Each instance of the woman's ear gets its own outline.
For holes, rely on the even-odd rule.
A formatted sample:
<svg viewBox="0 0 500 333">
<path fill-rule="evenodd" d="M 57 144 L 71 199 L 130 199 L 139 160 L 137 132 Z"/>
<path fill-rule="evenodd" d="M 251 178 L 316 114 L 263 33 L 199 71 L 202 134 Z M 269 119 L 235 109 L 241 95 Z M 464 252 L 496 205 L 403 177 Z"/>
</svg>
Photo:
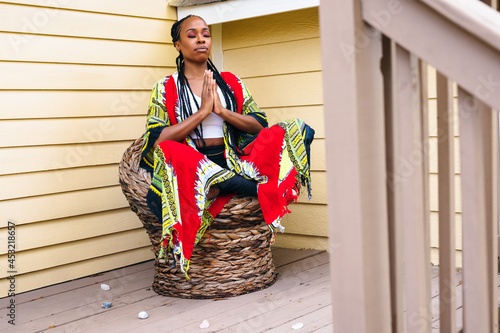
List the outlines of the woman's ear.
<svg viewBox="0 0 500 333">
<path fill-rule="evenodd" d="M 178 41 L 177 40 L 174 44 L 175 47 L 178 52 L 180 52 L 180 46 Z"/>
</svg>

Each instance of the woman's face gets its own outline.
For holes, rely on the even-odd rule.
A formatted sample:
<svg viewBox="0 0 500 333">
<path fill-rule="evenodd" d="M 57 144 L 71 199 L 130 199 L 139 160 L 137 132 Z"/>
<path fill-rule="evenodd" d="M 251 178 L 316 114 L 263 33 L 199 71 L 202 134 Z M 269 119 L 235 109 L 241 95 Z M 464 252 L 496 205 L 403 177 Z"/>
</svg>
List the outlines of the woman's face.
<svg viewBox="0 0 500 333">
<path fill-rule="evenodd" d="M 182 52 L 185 60 L 198 63 L 202 62 L 206 62 L 209 57 L 211 50 L 211 37 L 209 29 L 204 20 L 198 17 L 191 17 L 182 22 L 179 40 L 175 42 L 176 51 Z"/>
</svg>

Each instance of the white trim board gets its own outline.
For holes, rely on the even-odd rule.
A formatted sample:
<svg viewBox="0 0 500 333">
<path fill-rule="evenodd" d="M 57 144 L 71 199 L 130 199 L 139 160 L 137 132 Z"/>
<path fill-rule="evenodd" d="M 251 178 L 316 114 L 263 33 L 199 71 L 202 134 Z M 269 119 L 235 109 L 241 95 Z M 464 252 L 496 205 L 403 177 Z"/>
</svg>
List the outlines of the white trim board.
<svg viewBox="0 0 500 333">
<path fill-rule="evenodd" d="M 179 19 L 191 14 L 202 17 L 209 25 L 250 18 L 267 15 L 302 9 L 314 7 L 318 7 L 321 0 L 230 0 L 209 4 L 186 7 L 177 7 L 177 13 Z"/>
<path fill-rule="evenodd" d="M 222 24 L 212 24 L 210 28 L 212 39 L 211 58 L 215 66 L 219 72 L 223 72 L 223 60 L 222 37 Z"/>
</svg>

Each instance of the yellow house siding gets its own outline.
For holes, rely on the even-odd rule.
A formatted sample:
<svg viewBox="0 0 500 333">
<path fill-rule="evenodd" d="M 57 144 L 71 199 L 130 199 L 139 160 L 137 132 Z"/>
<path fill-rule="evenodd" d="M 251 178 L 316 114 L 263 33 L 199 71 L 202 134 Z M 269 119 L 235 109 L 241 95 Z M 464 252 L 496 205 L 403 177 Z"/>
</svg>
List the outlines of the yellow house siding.
<svg viewBox="0 0 500 333">
<path fill-rule="evenodd" d="M 176 11 L 163 0 L 114 0 L 110 1 L 90 0 L 27 1 L 0 3 L 0 191 L 0 243 L 6 244 L 8 220 L 16 222 L 16 293 L 151 259 L 150 242 L 140 222 L 130 209 L 118 183 L 118 164 L 125 149 L 143 133 L 151 88 L 157 80 L 175 70 L 175 52 L 170 39 L 170 27 L 176 19 Z M 0 248 L 0 298 L 8 293 L 7 267 L 7 246 Z"/>
<path fill-rule="evenodd" d="M 288 206 L 292 213 L 285 216 L 282 222 L 286 229 L 284 234 L 277 234 L 276 245 L 293 248 L 328 249 L 328 234 L 326 201 L 326 173 L 322 86 L 318 13 L 318 8 L 313 8 L 226 23 L 222 24 L 222 42 L 224 65 L 224 70 L 233 72 L 245 82 L 260 108 L 267 112 L 270 124 L 294 117 L 301 118 L 316 130 L 316 134 L 311 151 L 311 161 L 313 198 L 310 202 L 304 193 L 297 202 Z"/>
<path fill-rule="evenodd" d="M 437 128 L 437 111 L 436 88 L 436 72 L 434 68 L 430 66 L 428 67 L 429 107 L 429 152 L 430 162 L 429 169 L 430 173 L 429 177 L 430 189 L 430 208 L 431 212 L 430 220 L 430 224 L 431 263 L 439 265 L 439 209 L 438 186 L 438 157 L 437 152 L 438 148 L 439 134 Z M 454 111 L 454 132 L 455 140 L 454 144 L 455 162 L 455 203 L 456 255 L 456 266 L 461 268 L 462 264 L 462 209 L 461 194 L 460 171 L 460 158 L 458 114 L 456 85 L 454 91 L 455 100 Z"/>
</svg>

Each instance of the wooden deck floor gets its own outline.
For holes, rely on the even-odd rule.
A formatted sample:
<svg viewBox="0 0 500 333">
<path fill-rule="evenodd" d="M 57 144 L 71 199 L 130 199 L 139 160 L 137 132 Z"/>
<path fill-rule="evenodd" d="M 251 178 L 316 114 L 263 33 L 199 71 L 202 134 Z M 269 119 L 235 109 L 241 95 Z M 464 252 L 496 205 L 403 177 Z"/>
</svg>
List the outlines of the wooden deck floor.
<svg viewBox="0 0 500 333">
<path fill-rule="evenodd" d="M 432 320 L 432 333 L 439 333 L 440 322 L 439 321 L 439 312 L 440 314 L 439 305 L 439 266 L 433 266 L 431 270 L 431 290 L 432 296 L 431 300 Z M 463 327 L 463 284 L 462 274 L 461 270 L 457 270 L 455 281 L 455 290 L 456 300 L 455 300 L 457 309 L 456 314 L 456 322 L 457 332 L 461 332 Z M 497 278 L 498 294 L 499 299 L 497 300 L 500 308 L 500 274 Z"/>
<path fill-rule="evenodd" d="M 333 332 L 332 324 L 329 273 L 329 257 L 327 253 L 319 251 L 274 249 L 273 254 L 279 274 L 277 282 L 268 289 L 224 300 L 190 300 L 159 296 L 154 293 L 150 287 L 153 279 L 153 261 L 147 262 L 116 270 L 96 276 L 81 279 L 21 294 L 16 297 L 16 326 L 8 325 L 5 308 L 9 299 L 0 299 L 0 305 L 3 310 L 0 315 L 0 332 L 107 332 L 259 332 L 292 332 L 292 325 L 300 322 L 304 325 L 299 332 Z M 112 307 L 108 309 L 100 308 L 103 301 L 112 301 Z M 140 311 L 147 311 L 149 318 L 142 320 L 137 317 Z M 209 328 L 200 329 L 200 324 L 206 319 L 210 323 Z M 112 287 L 109 291 L 104 291 L 99 287 L 102 282 Z"/>
<path fill-rule="evenodd" d="M 332 315 L 332 303 L 330 294 L 329 255 L 324 252 L 308 250 L 294 250 L 275 248 L 273 254 L 279 274 L 277 282 L 268 289 L 224 300 L 189 300 L 160 296 L 154 293 L 150 287 L 153 279 L 153 262 L 151 261 L 21 294 L 16 296 L 16 326 L 9 325 L 6 310 L 9 298 L 0 299 L 0 332 L 6 333 L 15 332 L 107 332 L 236 332 L 240 333 L 273 332 L 294 332 L 292 325 L 302 322 L 303 326 L 298 332 L 333 332 Z M 432 267 L 431 285 L 432 297 L 432 333 L 439 333 L 439 267 Z M 457 270 L 456 281 L 457 330 L 462 329 L 462 273 Z M 146 311 L 150 317 L 142 321 L 137 316 L 140 311 Z M 114 303 L 108 310 L 100 307 L 105 300 Z M 112 287 L 110 291 L 104 291 L 99 287 L 102 282 Z M 210 324 L 209 328 L 202 329 L 198 326 L 206 319 Z"/>
</svg>

